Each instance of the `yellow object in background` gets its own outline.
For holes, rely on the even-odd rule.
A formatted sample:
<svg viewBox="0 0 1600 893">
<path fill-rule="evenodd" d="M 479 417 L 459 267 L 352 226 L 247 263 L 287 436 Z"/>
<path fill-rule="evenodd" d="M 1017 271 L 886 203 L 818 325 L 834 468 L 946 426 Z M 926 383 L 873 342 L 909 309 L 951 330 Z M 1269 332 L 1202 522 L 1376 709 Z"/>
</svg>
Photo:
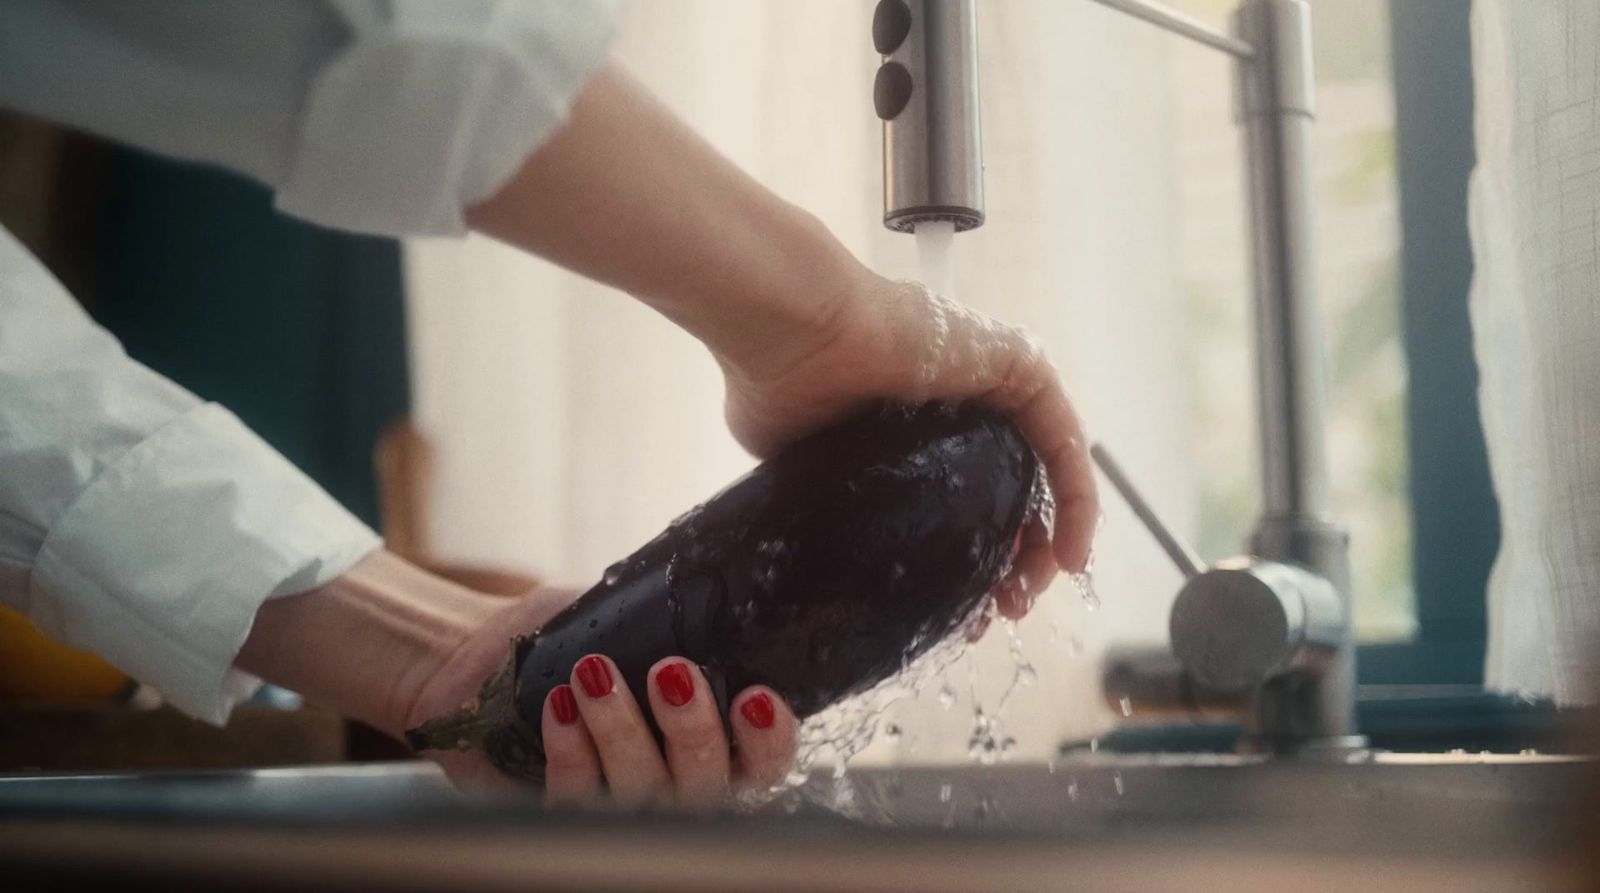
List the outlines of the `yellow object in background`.
<svg viewBox="0 0 1600 893">
<path fill-rule="evenodd" d="M 66 647 L 44 635 L 22 614 L 0 606 L 0 701 L 73 702 L 120 700 L 131 687 L 131 679 L 95 655 Z"/>
</svg>

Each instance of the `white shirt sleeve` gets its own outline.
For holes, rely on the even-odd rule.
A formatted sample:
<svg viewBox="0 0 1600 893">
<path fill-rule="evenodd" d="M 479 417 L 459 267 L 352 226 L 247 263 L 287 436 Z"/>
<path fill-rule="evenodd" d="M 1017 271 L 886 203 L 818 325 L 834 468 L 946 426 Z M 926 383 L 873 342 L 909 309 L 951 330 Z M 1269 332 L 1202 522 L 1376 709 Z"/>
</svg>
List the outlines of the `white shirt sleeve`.
<svg viewBox="0 0 1600 893">
<path fill-rule="evenodd" d="M 614 0 L 280 0 L 274 3 L 204 0 L 12 0 L 0 17 L 0 105 L 167 155 L 225 166 L 271 185 L 281 210 L 327 226 L 391 236 L 464 233 L 463 208 L 492 194 L 560 124 L 578 87 L 602 64 L 613 29 Z M 323 585 L 378 545 L 379 539 L 218 405 L 206 404 L 129 359 L 22 247 L 0 229 L 0 601 L 18 608 L 55 638 L 100 654 L 195 716 L 219 723 L 255 683 L 230 667 L 263 600 Z"/>
<path fill-rule="evenodd" d="M 57 282 L 6 232 L 0 229 L 0 601 L 25 613 L 42 630 L 67 644 L 96 652 L 128 674 L 159 689 L 175 707 L 220 724 L 234 704 L 254 690 L 257 681 L 230 667 L 263 600 L 304 591 L 328 582 L 379 545 L 379 538 L 222 408 L 197 398 L 128 358 L 114 338 L 90 320 Z"/>
<path fill-rule="evenodd" d="M 602 64 L 612 34 L 616 0 L 283 0 L 264 4 L 246 0 L 11 0 L 0 18 L 0 104 L 181 159 L 218 163 L 273 186 L 280 210 L 331 227 L 386 235 L 444 235 L 464 233 L 463 208 L 493 194 L 527 156 L 559 126 L 578 87 Z"/>
</svg>

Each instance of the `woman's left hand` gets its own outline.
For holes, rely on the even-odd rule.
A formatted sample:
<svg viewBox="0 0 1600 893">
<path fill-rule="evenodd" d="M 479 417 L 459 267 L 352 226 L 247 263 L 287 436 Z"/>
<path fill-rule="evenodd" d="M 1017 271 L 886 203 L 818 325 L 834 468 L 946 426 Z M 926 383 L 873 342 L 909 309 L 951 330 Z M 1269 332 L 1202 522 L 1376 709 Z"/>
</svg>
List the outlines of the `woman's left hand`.
<svg viewBox="0 0 1600 893">
<path fill-rule="evenodd" d="M 737 796 L 761 798 L 782 782 L 794 760 L 798 722 L 783 700 L 769 688 L 753 685 L 733 698 L 726 730 L 709 685 L 695 664 L 680 657 L 667 657 L 651 668 L 647 679 L 649 713 L 661 730 L 664 744 L 657 746 L 635 693 L 629 691 L 616 665 L 605 655 L 587 655 L 575 665 L 570 683 L 551 690 L 541 716 L 546 759 L 546 802 L 552 806 L 584 806 L 607 803 L 623 808 L 665 806 L 699 812 L 733 804 Z"/>
<path fill-rule="evenodd" d="M 576 662 L 567 685 L 558 686 L 546 699 L 539 721 L 546 753 L 545 798 L 553 806 L 663 807 L 702 810 L 760 798 L 783 780 L 795 761 L 798 722 L 788 707 L 773 690 L 755 685 L 734 696 L 726 729 L 706 680 L 690 660 L 673 657 L 660 661 L 649 671 L 647 692 L 629 692 L 614 662 L 602 655 L 588 655 Z M 477 695 L 484 679 L 506 665 L 511 637 L 540 627 L 578 596 L 573 590 L 542 587 L 506 602 L 470 634 L 420 686 L 405 712 L 407 729 L 451 712 Z M 429 750 L 425 755 L 439 764 L 458 786 L 491 791 L 519 785 L 478 751 Z M 646 706 L 664 734 L 665 746 L 658 745 L 644 719 Z"/>
</svg>

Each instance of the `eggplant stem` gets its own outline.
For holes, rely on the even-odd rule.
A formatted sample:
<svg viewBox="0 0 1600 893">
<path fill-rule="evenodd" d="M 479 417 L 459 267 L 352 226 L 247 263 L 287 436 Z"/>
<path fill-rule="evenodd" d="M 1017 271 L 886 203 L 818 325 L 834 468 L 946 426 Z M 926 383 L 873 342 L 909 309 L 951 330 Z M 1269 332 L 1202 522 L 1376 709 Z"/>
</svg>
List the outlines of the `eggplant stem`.
<svg viewBox="0 0 1600 893">
<path fill-rule="evenodd" d="M 406 742 L 412 749 L 420 752 L 430 750 L 482 751 L 497 768 L 511 776 L 542 783 L 544 758 L 542 745 L 534 731 L 517 712 L 515 695 L 516 681 L 516 648 L 507 663 L 484 681 L 477 696 L 454 711 L 435 717 L 404 733 Z"/>
</svg>

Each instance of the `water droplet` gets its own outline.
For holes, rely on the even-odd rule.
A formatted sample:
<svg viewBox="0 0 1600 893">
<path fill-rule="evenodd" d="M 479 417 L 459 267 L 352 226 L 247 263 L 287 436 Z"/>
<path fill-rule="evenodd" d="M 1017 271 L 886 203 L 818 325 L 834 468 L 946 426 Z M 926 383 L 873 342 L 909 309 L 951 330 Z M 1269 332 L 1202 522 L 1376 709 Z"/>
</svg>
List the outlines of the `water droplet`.
<svg viewBox="0 0 1600 893">
<path fill-rule="evenodd" d="M 1079 798 L 1080 794 L 1079 784 L 1077 778 L 1073 777 L 1069 782 L 1067 789 L 1067 795 L 1070 801 L 1076 802 Z"/>
<path fill-rule="evenodd" d="M 1099 740 L 1097 736 L 1090 739 L 1089 746 L 1091 754 L 1097 753 L 1099 749 Z"/>
<path fill-rule="evenodd" d="M 588 626 L 591 630 L 597 628 L 598 624 L 598 619 L 590 619 Z"/>
<path fill-rule="evenodd" d="M 1535 756 L 1539 754 L 1539 751 L 1535 748 L 1525 748 L 1519 751 L 1519 754 L 1523 756 Z"/>
<path fill-rule="evenodd" d="M 890 723 L 884 727 L 884 735 L 891 741 L 896 741 L 902 736 L 902 729 L 898 724 Z"/>
<path fill-rule="evenodd" d="M 602 579 L 604 584 L 609 586 L 617 583 L 626 567 L 624 562 L 618 562 L 607 567 L 604 572 Z"/>
<path fill-rule="evenodd" d="M 766 557 L 781 557 L 787 550 L 787 545 L 782 539 L 770 539 L 768 540 L 763 540 L 758 547 L 758 553 Z"/>
<path fill-rule="evenodd" d="M 1118 704 L 1121 712 L 1124 717 L 1131 717 L 1133 711 L 1132 706 L 1131 697 L 1124 695 L 1119 698 Z"/>
<path fill-rule="evenodd" d="M 1120 770 L 1115 770 L 1113 774 L 1113 782 L 1116 794 L 1121 797 L 1124 793 L 1124 783 L 1123 776 Z"/>
<path fill-rule="evenodd" d="M 1087 610 L 1092 612 L 1098 610 L 1101 604 L 1100 598 L 1095 590 L 1091 574 L 1087 571 L 1083 573 L 1071 573 L 1067 575 L 1068 579 L 1077 590 Z"/>
<path fill-rule="evenodd" d="M 949 803 L 952 797 L 952 785 L 949 783 L 943 783 L 940 787 L 938 796 L 941 803 Z"/>
</svg>

